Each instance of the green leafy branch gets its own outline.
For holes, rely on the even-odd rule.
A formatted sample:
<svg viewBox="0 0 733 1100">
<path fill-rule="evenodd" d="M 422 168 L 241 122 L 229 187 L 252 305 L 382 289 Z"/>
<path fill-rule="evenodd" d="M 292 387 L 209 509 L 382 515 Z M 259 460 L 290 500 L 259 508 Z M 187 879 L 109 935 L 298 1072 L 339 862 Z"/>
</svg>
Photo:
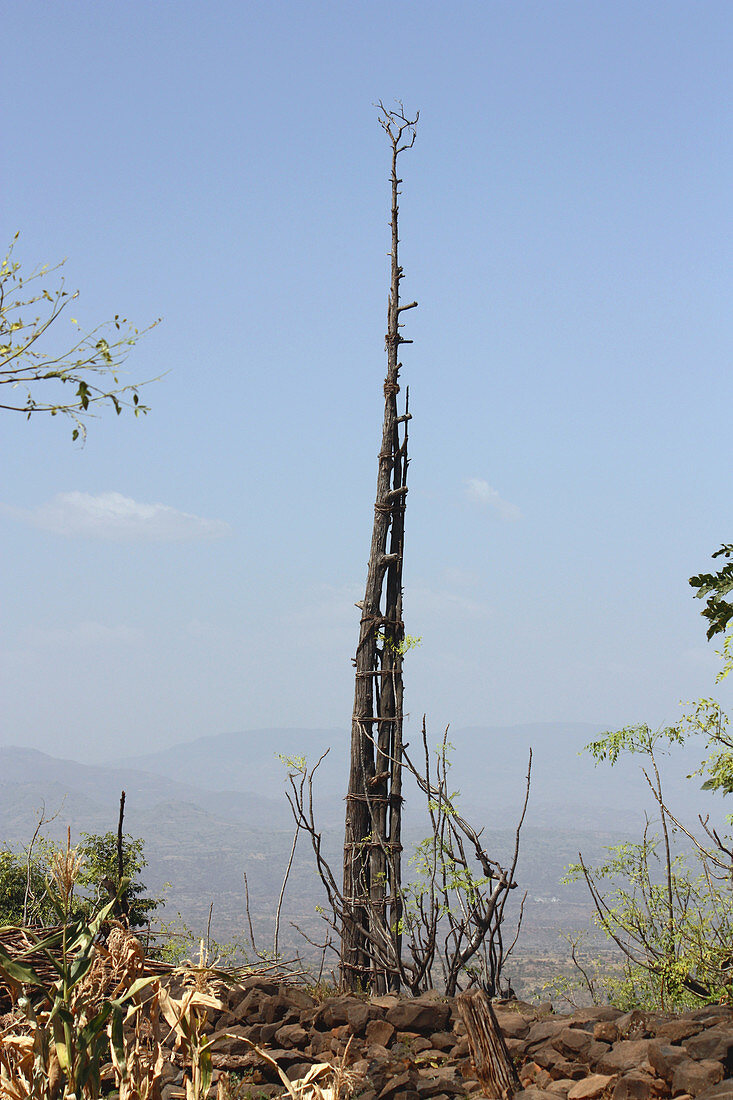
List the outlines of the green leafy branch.
<svg viewBox="0 0 733 1100">
<path fill-rule="evenodd" d="M 119 315 L 85 333 L 75 318 L 70 318 L 75 330 L 70 346 L 60 353 L 41 350 L 42 338 L 80 292 L 66 290 L 63 278 L 55 284 L 48 281 L 48 277 L 63 265 L 38 267 L 25 276 L 13 255 L 17 232 L 5 257 L 0 263 L 0 386 L 7 386 L 9 391 L 20 390 L 24 396 L 17 400 L 9 396 L 0 401 L 0 409 L 23 413 L 28 418 L 37 413 L 68 416 L 74 424 L 72 440 L 85 439 L 86 421 L 100 405 L 110 404 L 118 415 L 127 407 L 138 417 L 150 409 L 141 403 L 138 391 L 145 383 L 120 384 L 119 372 L 131 349 L 141 337 L 159 323 L 159 319 L 141 332 Z"/>
<path fill-rule="evenodd" d="M 707 633 L 708 640 L 719 633 L 725 633 L 733 616 L 733 604 L 724 598 L 733 590 L 733 561 L 729 560 L 717 573 L 703 573 L 689 578 L 689 584 L 698 591 L 694 595 L 700 599 L 707 597 L 706 607 L 701 613 L 709 622 Z M 713 558 L 723 557 L 727 559 L 733 558 L 733 544 L 723 544 L 720 549 L 713 554 Z"/>
</svg>

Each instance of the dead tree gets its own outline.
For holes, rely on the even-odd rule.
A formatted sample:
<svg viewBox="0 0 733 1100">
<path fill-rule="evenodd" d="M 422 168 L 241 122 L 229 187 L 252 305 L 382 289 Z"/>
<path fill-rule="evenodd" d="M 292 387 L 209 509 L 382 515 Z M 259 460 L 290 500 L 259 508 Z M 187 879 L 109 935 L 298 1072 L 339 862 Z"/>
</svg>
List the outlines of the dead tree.
<svg viewBox="0 0 733 1100">
<path fill-rule="evenodd" d="M 400 344 L 412 342 L 401 337 L 400 315 L 418 304 L 400 305 L 400 285 L 403 275 L 398 256 L 398 201 L 400 180 L 397 174 L 398 155 L 414 145 L 418 116 L 408 119 L 401 104 L 392 111 L 379 104 L 379 120 L 391 143 L 391 273 L 386 341 L 387 373 L 384 385 L 384 415 L 371 546 L 364 599 L 358 605 L 362 611 L 355 663 L 356 673 L 344 847 L 343 896 L 346 904 L 341 941 L 341 980 L 346 989 L 369 988 L 379 993 L 400 987 L 398 973 L 377 959 L 372 944 L 388 935 L 399 935 L 402 912 L 401 867 L 401 793 L 404 624 L 402 618 L 402 576 L 407 473 L 408 390 L 402 415 L 398 410 Z"/>
<path fill-rule="evenodd" d="M 519 938 L 526 895 L 521 899 L 514 937 L 508 947 L 504 944 L 503 929 L 507 901 L 517 886 L 515 875 L 520 851 L 520 836 L 530 796 L 532 753 L 530 748 L 523 804 L 514 835 L 513 851 L 506 867 L 489 855 L 481 838 L 484 829 L 476 830 L 458 811 L 449 780 L 450 764 L 446 729 L 432 769 L 424 717 L 422 727 L 423 768 L 417 767 L 404 748 L 402 759 L 425 797 L 430 826 L 430 834 L 418 847 L 413 862 L 420 876 L 406 887 L 403 925 L 413 966 L 410 977 L 422 979 L 421 968 L 429 978 L 435 961 L 439 964 L 445 995 L 454 996 L 467 978 L 492 997 L 502 994 L 501 973 Z"/>
<path fill-rule="evenodd" d="M 480 988 L 472 992 L 463 993 L 457 997 L 457 1008 L 465 1026 L 472 1060 L 477 1079 L 482 1087 L 482 1096 L 496 1100 L 511 1100 L 514 1093 L 523 1088 L 490 1001 L 484 990 Z"/>
<path fill-rule="evenodd" d="M 436 768 L 432 768 L 424 719 L 421 737 L 425 768 L 416 766 L 403 747 L 403 760 L 425 798 L 431 833 L 418 847 L 413 862 L 417 875 L 401 889 L 402 920 L 398 928 L 371 919 L 369 898 L 355 913 L 341 889 L 323 851 L 323 837 L 314 817 L 313 796 L 314 778 L 326 753 L 309 769 L 304 760 L 288 760 L 289 800 L 296 824 L 296 837 L 301 830 L 308 834 L 328 905 L 319 911 L 329 927 L 325 946 L 333 948 L 333 938 L 342 942 L 344 930 L 351 921 L 368 945 L 374 972 L 388 975 L 415 996 L 440 982 L 449 997 L 468 985 L 479 985 L 490 997 L 502 992 L 501 972 L 518 939 L 524 901 L 520 902 L 517 926 L 513 941 L 506 948 L 502 930 L 507 900 L 517 886 L 515 875 L 519 854 L 520 834 L 528 803 L 531 767 L 530 753 L 523 806 L 516 830 L 512 855 L 506 867 L 489 856 L 478 831 L 458 813 L 450 787 L 446 736 L 438 750 Z"/>
</svg>

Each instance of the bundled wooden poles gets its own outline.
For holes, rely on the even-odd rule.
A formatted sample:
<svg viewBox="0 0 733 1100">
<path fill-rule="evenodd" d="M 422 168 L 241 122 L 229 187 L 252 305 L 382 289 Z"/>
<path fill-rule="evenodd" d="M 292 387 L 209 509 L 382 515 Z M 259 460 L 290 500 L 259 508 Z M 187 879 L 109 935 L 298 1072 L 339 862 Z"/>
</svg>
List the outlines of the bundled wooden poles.
<svg viewBox="0 0 733 1100">
<path fill-rule="evenodd" d="M 391 274 L 386 341 L 387 373 L 384 384 L 384 414 L 372 537 L 364 599 L 359 605 L 362 612 L 357 650 L 350 767 L 345 826 L 341 963 L 341 981 L 347 989 L 367 988 L 379 993 L 399 987 L 397 971 L 390 961 L 399 958 L 402 909 L 401 868 L 401 795 L 404 625 L 402 618 L 402 578 L 405 506 L 407 491 L 407 428 L 410 417 L 407 398 L 402 415 L 398 410 L 400 345 L 407 342 L 401 335 L 400 314 L 418 305 L 414 302 L 400 306 L 400 284 L 403 274 L 398 255 L 398 156 L 414 144 L 416 120 L 406 118 L 402 109 L 390 112 L 380 104 L 380 121 L 391 143 Z"/>
</svg>

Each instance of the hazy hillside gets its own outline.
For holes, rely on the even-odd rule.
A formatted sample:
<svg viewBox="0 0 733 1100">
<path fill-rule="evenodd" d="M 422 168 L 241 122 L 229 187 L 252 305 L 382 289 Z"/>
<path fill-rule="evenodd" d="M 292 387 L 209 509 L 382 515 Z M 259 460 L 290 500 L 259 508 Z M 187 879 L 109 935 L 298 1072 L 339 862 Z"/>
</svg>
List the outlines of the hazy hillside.
<svg viewBox="0 0 733 1100">
<path fill-rule="evenodd" d="M 202 795 L 202 786 L 177 782 L 173 779 L 127 767 L 87 765 L 70 759 L 59 758 L 31 749 L 0 746 L 0 836 L 7 841 L 26 838 L 36 825 L 38 807 L 44 802 L 48 811 L 54 812 L 62 805 L 64 822 L 89 831 L 104 831 L 116 827 L 120 793 L 124 789 L 127 795 L 127 811 L 130 818 L 144 808 L 149 813 L 158 802 L 205 803 L 213 801 L 211 790 Z M 289 822 L 289 812 L 281 797 L 270 798 L 255 786 L 246 799 L 237 791 L 217 791 L 215 801 L 220 815 L 255 827 L 264 820 L 285 827 Z"/>
<path fill-rule="evenodd" d="M 532 791 L 528 824 L 556 827 L 614 828 L 627 825 L 630 815 L 641 820 L 648 789 L 639 769 L 632 761 L 625 761 L 613 769 L 606 766 L 596 768 L 588 754 L 579 755 L 584 746 L 603 732 L 600 724 L 544 723 L 501 727 L 473 727 L 448 731 L 453 747 L 453 787 L 460 790 L 464 809 L 480 816 L 487 826 L 500 827 L 509 824 L 523 797 L 528 751 L 533 748 Z M 117 765 L 141 770 L 218 791 L 225 775 L 228 790 L 256 791 L 273 799 L 282 799 L 285 772 L 277 754 L 306 756 L 311 764 L 327 749 L 331 749 L 318 770 L 317 794 L 324 823 L 340 823 L 348 769 L 348 735 L 345 731 L 314 729 L 264 729 L 206 737 L 166 750 L 116 761 Z M 701 807 L 699 785 L 684 778 L 697 764 L 699 753 L 682 749 L 667 761 L 667 791 L 680 812 L 695 816 Z M 419 730 L 407 728 L 406 737 L 420 758 Z M 437 744 L 442 731 L 431 731 L 429 744 Z M 415 802 L 407 789 L 407 813 Z"/>
<path fill-rule="evenodd" d="M 248 876 L 253 917 L 265 944 L 271 938 L 275 904 L 292 841 L 292 824 L 284 793 L 284 770 L 275 753 L 304 754 L 312 761 L 329 745 L 333 746 L 319 772 L 317 809 L 324 828 L 324 843 L 336 869 L 340 866 L 346 774 L 346 738 L 328 730 L 267 730 L 203 738 L 170 750 L 116 762 L 108 767 L 87 765 L 26 749 L 0 748 L 0 840 L 18 846 L 31 837 L 40 805 L 59 814 L 46 834 L 61 839 L 70 823 L 75 839 L 80 831 L 99 832 L 116 828 L 120 789 L 127 792 L 126 830 L 144 838 L 149 864 L 144 879 L 150 891 L 157 894 L 166 882 L 169 917 L 180 911 L 189 925 L 201 930 L 214 901 L 214 935 L 224 940 L 241 934 L 245 924 L 243 874 Z M 451 732 L 455 763 L 453 787 L 462 791 L 461 805 L 469 820 L 486 828 L 485 837 L 491 852 L 500 858 L 511 849 L 515 819 L 523 796 L 527 746 L 534 748 L 533 788 L 523 840 L 518 880 L 529 893 L 523 942 L 526 948 L 553 948 L 561 931 L 585 925 L 590 909 L 584 887 L 560 887 L 559 879 L 580 848 L 591 862 L 601 854 L 604 845 L 638 833 L 644 806 L 651 809 L 643 778 L 635 766 L 597 769 L 577 752 L 598 730 L 594 726 L 549 724 L 503 728 L 474 728 Z M 315 907 L 323 900 L 305 837 L 301 839 L 292 872 L 283 919 L 284 940 L 294 942 L 289 919 L 316 929 Z M 668 789 L 673 805 L 690 818 L 704 805 L 698 782 L 683 779 L 698 759 L 689 753 L 670 760 Z M 407 850 L 427 833 L 418 792 L 407 784 L 404 837 Z"/>
</svg>

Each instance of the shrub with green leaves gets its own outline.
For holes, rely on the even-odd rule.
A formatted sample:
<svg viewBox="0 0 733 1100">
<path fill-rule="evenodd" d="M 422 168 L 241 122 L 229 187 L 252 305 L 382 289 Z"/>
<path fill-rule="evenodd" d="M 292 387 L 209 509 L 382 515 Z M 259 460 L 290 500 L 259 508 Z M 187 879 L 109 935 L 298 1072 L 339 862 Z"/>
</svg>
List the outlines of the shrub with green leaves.
<svg viewBox="0 0 733 1100">
<path fill-rule="evenodd" d="M 0 925 L 53 924 L 57 917 L 47 890 L 47 879 L 57 849 L 53 843 L 40 839 L 33 848 L 16 853 L 8 849 L 0 850 Z M 101 835 L 84 833 L 78 848 L 81 861 L 75 896 L 76 911 L 88 918 L 103 904 L 117 896 L 118 888 L 117 834 L 112 831 Z M 145 896 L 146 886 L 138 877 L 147 864 L 144 854 L 144 841 L 125 834 L 123 838 L 123 876 L 128 882 L 125 895 L 131 928 L 145 927 L 162 903 L 162 899 Z"/>
<path fill-rule="evenodd" d="M 41 924 L 50 924 L 55 920 L 54 910 L 46 890 L 47 863 L 42 854 L 24 853 L 20 854 L 4 848 L 0 853 L 0 925 L 17 925 L 24 923 L 23 918 L 25 912 L 26 923 Z"/>
<path fill-rule="evenodd" d="M 104 834 L 90 834 L 83 832 L 78 849 L 83 861 L 78 883 L 83 893 L 83 909 L 88 913 L 101 902 L 117 894 L 118 872 L 117 834 L 111 831 Z M 144 841 L 125 833 L 123 837 L 122 850 L 123 877 L 129 881 L 124 894 L 126 901 L 128 919 L 132 928 L 145 927 L 162 903 L 162 899 L 145 896 L 146 885 L 137 878 L 147 865 L 147 860 L 144 855 Z"/>
<path fill-rule="evenodd" d="M 642 769 L 656 805 L 659 832 L 654 832 L 648 818 L 641 840 L 610 846 L 607 859 L 597 867 L 588 867 L 583 860 L 569 868 L 567 880 L 585 879 L 595 906 L 595 923 L 622 952 L 622 972 L 596 982 L 612 1002 L 623 1008 L 637 1007 L 675 1009 L 733 1000 L 733 842 L 703 821 L 704 838 L 699 838 L 677 819 L 665 802 L 658 757 L 673 745 L 684 743 L 690 733 L 704 733 L 713 752 L 694 774 L 709 774 L 705 788 L 726 791 L 729 761 L 721 760 L 720 733 L 724 717 L 711 700 L 701 700 L 678 726 L 653 731 L 644 724 L 610 732 L 586 747 L 596 760 L 614 765 L 623 754 L 640 755 L 646 759 Z M 589 991 L 592 983 L 583 975 Z"/>
</svg>

